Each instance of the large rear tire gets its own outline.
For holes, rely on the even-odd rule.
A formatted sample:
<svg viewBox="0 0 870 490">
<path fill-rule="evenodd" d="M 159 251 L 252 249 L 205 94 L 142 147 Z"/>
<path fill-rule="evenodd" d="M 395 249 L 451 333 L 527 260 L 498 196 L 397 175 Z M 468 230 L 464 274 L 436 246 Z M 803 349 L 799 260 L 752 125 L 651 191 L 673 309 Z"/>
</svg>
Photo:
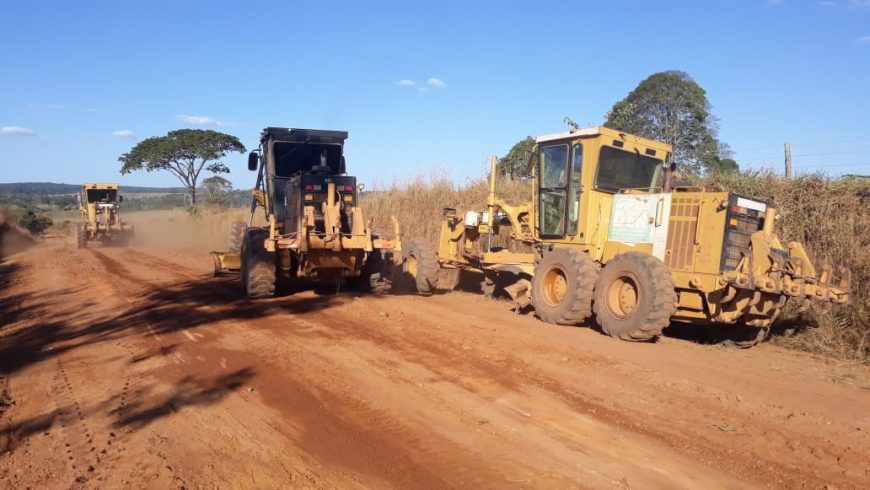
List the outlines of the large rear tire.
<svg viewBox="0 0 870 490">
<path fill-rule="evenodd" d="M 629 341 L 650 341 L 661 335 L 663 329 L 669 325 L 670 319 L 676 310 L 677 297 L 671 273 L 665 264 L 654 256 L 639 252 L 627 252 L 617 256 L 606 264 L 595 286 L 594 311 L 598 322 L 604 332 L 613 337 Z"/>
<path fill-rule="evenodd" d="M 548 323 L 564 325 L 577 325 L 592 316 L 593 289 L 600 269 L 587 253 L 571 248 L 556 248 L 545 253 L 536 266 L 532 282 L 532 304 L 538 318 Z"/>
<path fill-rule="evenodd" d="M 437 284 L 437 277 L 440 267 L 437 254 L 434 247 L 431 243 L 424 239 L 418 238 L 409 241 L 403 248 L 403 263 L 402 268 L 403 274 L 411 278 L 418 293 L 425 295 L 429 295 L 433 293 Z"/>
<path fill-rule="evenodd" d="M 241 276 L 243 287 L 248 298 L 260 298 L 273 296 L 275 292 L 276 276 L 276 263 L 275 254 L 265 249 L 265 241 L 269 236 L 269 231 L 261 228 L 249 228 L 245 230 L 241 246 Z"/>
<path fill-rule="evenodd" d="M 228 240 L 227 251 L 233 253 L 238 253 L 240 252 L 247 224 L 240 221 L 230 223 L 228 234 Z"/>
</svg>

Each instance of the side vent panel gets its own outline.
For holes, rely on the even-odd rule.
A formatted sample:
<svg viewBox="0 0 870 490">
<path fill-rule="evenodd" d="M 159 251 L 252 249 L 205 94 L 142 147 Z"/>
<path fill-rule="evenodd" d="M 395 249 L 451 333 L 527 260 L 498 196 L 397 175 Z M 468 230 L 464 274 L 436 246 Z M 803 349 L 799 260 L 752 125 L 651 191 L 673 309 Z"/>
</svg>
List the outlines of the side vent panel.
<svg viewBox="0 0 870 490">
<path fill-rule="evenodd" d="M 700 208 L 701 199 L 675 196 L 672 201 L 665 259 L 665 264 L 673 270 L 692 271 L 694 263 L 695 238 L 698 216 Z"/>
</svg>

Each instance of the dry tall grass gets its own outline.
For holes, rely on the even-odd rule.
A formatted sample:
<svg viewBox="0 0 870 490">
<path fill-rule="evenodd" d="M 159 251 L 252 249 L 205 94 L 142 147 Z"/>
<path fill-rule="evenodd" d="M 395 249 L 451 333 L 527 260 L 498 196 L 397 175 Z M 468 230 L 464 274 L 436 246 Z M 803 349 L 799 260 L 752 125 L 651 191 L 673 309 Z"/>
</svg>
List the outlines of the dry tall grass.
<svg viewBox="0 0 870 490">
<path fill-rule="evenodd" d="M 397 217 L 401 225 L 403 238 L 408 239 L 420 237 L 436 240 L 439 234 L 443 207 L 456 208 L 460 213 L 469 210 L 485 211 L 489 187 L 487 179 L 483 177 L 471 180 L 462 185 L 456 184 L 445 173 L 431 172 L 426 175 L 418 175 L 405 180 L 396 180 L 390 186 L 377 187 L 363 196 L 360 202 L 368 217 L 374 217 L 376 229 L 386 232 L 392 232 L 391 216 Z M 498 195 L 513 204 L 531 201 L 531 187 L 525 183 L 500 181 L 497 186 Z"/>
</svg>

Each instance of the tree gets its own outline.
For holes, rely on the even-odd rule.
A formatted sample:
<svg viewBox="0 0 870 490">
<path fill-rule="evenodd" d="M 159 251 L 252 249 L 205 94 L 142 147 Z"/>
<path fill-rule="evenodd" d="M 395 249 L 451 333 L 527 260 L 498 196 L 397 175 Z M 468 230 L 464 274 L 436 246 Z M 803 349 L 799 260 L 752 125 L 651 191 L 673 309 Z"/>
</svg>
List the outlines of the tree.
<svg viewBox="0 0 870 490">
<path fill-rule="evenodd" d="M 514 144 L 507 154 L 499 160 L 499 171 L 504 175 L 510 176 L 511 179 L 518 178 L 529 178 L 532 170 L 526 167 L 527 157 L 531 152 L 536 142 L 533 137 L 527 136 L 526 138 Z"/>
<path fill-rule="evenodd" d="M 176 176 L 188 190 L 192 205 L 196 206 L 196 186 L 202 170 L 216 174 L 229 172 L 229 168 L 219 160 L 231 152 L 245 153 L 246 149 L 239 139 L 234 136 L 211 130 L 182 129 L 172 131 L 164 136 L 148 138 L 140 142 L 127 153 L 120 156 L 118 160 L 122 164 L 121 173 L 126 174 L 138 170 L 154 171 L 165 170 Z"/>
<path fill-rule="evenodd" d="M 690 173 L 699 174 L 714 168 L 719 157 L 720 144 L 717 138 L 718 129 L 717 120 L 710 112 L 711 108 L 704 89 L 687 74 L 680 71 L 666 71 L 653 74 L 643 81 L 625 98 L 615 103 L 607 114 L 605 126 L 670 144 L 674 147 L 674 158 L 680 168 Z"/>
<path fill-rule="evenodd" d="M 735 173 L 739 172 L 739 166 L 735 160 L 730 158 L 723 158 L 716 157 L 713 162 L 709 169 L 709 173 Z"/>
<path fill-rule="evenodd" d="M 230 194 L 233 189 L 232 183 L 228 180 L 218 175 L 214 175 L 204 179 L 202 183 L 205 190 L 205 202 L 207 206 L 218 208 L 228 207 L 231 197 Z"/>
</svg>

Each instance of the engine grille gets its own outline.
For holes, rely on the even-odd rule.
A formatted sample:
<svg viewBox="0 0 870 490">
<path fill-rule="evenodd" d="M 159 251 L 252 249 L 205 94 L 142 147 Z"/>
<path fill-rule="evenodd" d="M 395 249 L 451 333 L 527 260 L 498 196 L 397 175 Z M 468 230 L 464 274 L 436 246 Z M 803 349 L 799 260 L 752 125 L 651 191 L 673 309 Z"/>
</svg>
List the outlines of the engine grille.
<svg viewBox="0 0 870 490">
<path fill-rule="evenodd" d="M 701 199 L 686 197 L 674 197 L 672 200 L 666 250 L 665 263 L 672 270 L 692 270 L 694 259 L 694 242 Z"/>
</svg>

